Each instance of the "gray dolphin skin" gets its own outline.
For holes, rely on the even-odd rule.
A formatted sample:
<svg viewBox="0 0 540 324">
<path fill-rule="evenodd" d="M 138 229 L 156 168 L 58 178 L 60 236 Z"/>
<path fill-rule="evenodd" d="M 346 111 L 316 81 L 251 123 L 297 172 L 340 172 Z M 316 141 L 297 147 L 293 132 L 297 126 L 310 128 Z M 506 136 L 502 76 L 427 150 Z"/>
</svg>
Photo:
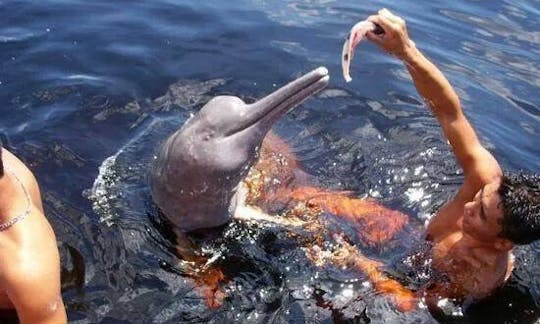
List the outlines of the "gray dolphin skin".
<svg viewBox="0 0 540 324">
<path fill-rule="evenodd" d="M 329 80 L 328 71 L 325 67 L 319 67 L 284 86 L 271 94 L 251 104 L 244 103 L 240 98 L 232 96 L 219 96 L 212 99 L 194 116 L 187 121 L 180 129 L 172 134 L 162 145 L 150 173 L 150 183 L 153 200 L 176 229 L 187 232 L 198 229 L 216 227 L 224 224 L 230 220 L 236 207 L 235 191 L 238 186 L 256 161 L 259 149 L 265 136 L 277 120 L 290 110 L 326 86 Z"/>
</svg>

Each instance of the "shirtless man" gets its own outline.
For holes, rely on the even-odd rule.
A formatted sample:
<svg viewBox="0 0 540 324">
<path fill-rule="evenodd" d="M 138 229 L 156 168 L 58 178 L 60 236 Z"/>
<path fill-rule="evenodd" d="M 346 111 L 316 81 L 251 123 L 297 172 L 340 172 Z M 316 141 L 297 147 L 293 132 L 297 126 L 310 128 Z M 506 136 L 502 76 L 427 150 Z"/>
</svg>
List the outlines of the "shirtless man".
<svg viewBox="0 0 540 324">
<path fill-rule="evenodd" d="M 54 233 L 44 214 L 38 184 L 30 170 L 16 157 L 0 146 L 0 323 L 9 317 L 14 320 L 15 314 L 20 323 L 66 323 L 67 319 L 60 291 L 60 269 L 59 254 Z"/>
<path fill-rule="evenodd" d="M 367 38 L 389 53 L 404 62 L 419 93 L 434 113 L 464 173 L 464 181 L 455 197 L 444 205 L 431 220 L 427 228 L 427 239 L 431 246 L 432 269 L 443 276 L 439 276 L 420 292 L 412 292 L 384 274 L 381 263 L 366 258 L 358 250 L 347 243 L 343 242 L 347 252 L 336 255 L 337 260 L 358 268 L 367 274 L 378 291 L 393 294 L 399 307 L 405 310 L 413 307 L 418 297 L 425 297 L 429 305 L 433 305 L 443 298 L 454 298 L 459 301 L 482 298 L 488 295 L 507 280 L 513 268 L 511 251 L 515 244 L 527 244 L 540 238 L 540 177 L 536 175 L 504 175 L 496 159 L 482 146 L 473 128 L 464 115 L 458 97 L 450 84 L 437 67 L 425 57 L 409 38 L 404 20 L 384 9 L 367 19 L 382 27 L 384 34 L 367 33 Z"/>
</svg>

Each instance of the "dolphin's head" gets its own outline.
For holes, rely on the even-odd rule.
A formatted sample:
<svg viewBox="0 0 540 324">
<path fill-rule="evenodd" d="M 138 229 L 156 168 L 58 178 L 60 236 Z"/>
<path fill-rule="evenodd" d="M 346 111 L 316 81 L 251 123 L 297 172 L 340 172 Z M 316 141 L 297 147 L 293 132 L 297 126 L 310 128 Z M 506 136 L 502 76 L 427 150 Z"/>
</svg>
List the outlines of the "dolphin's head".
<svg viewBox="0 0 540 324">
<path fill-rule="evenodd" d="M 275 122 L 288 111 L 327 85 L 329 78 L 327 68 L 321 67 L 295 80 L 256 102 L 247 104 L 237 97 L 229 96 L 218 96 L 211 100 L 179 130 L 170 136 L 162 147 L 151 174 L 152 197 L 168 219 L 180 229 L 185 230 L 213 227 L 223 224 L 229 220 L 235 208 L 232 198 L 236 188 L 256 160 L 258 151 L 265 136 Z"/>
</svg>

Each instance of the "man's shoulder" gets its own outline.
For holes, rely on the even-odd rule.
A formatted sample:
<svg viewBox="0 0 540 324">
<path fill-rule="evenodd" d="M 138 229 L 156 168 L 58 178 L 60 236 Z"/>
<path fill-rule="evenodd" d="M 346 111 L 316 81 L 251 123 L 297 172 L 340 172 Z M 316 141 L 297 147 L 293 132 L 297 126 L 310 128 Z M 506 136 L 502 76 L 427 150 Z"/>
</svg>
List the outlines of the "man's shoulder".
<svg viewBox="0 0 540 324">
<path fill-rule="evenodd" d="M 449 201 L 437 211 L 430 221 L 427 227 L 427 233 L 435 242 L 447 236 L 457 232 L 461 232 L 461 221 L 463 214 L 463 210 L 464 202 L 459 197 L 459 193 L 453 199 Z"/>
</svg>

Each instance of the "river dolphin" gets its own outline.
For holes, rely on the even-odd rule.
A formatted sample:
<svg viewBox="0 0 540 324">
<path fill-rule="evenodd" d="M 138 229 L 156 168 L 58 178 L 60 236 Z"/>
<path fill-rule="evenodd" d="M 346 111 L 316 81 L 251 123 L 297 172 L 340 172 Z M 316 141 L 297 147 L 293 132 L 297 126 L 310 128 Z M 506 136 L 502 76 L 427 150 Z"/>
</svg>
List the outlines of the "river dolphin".
<svg viewBox="0 0 540 324">
<path fill-rule="evenodd" d="M 236 190 L 255 162 L 264 137 L 279 118 L 327 85 L 329 80 L 328 71 L 325 67 L 320 67 L 293 81 L 265 97 L 248 105 L 236 96 L 219 96 L 212 99 L 194 116 L 168 138 L 161 146 L 150 172 L 150 186 L 154 202 L 176 229 L 187 232 L 199 229 L 216 227 L 224 224 L 230 220 L 236 208 Z"/>
</svg>

